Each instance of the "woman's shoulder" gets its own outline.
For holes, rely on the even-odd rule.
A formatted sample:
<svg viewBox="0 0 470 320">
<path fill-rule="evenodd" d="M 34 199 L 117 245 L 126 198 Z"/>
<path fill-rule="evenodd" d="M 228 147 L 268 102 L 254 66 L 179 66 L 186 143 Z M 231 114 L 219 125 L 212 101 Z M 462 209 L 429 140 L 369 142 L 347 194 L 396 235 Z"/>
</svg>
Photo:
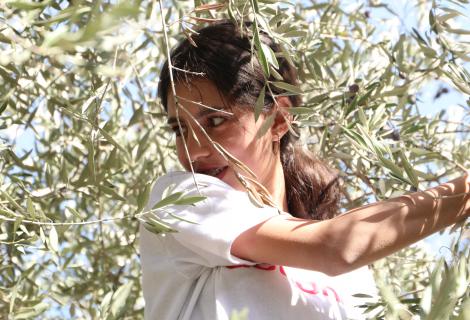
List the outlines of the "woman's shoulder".
<svg viewBox="0 0 470 320">
<path fill-rule="evenodd" d="M 161 246 L 176 248 L 171 254 L 171 260 L 188 261 L 192 263 L 211 267 L 251 263 L 231 255 L 231 245 L 237 236 L 248 229 L 278 214 L 275 208 L 258 208 L 251 201 L 246 192 L 236 190 L 224 182 L 212 176 L 182 172 L 169 172 L 158 179 L 148 202 L 142 221 L 149 232 L 141 229 L 145 233 L 141 245 L 141 250 L 147 254 L 154 252 L 155 242 L 153 233 L 165 233 L 165 237 L 160 238 Z M 150 226 L 145 224 L 150 222 Z"/>
<path fill-rule="evenodd" d="M 221 188 L 223 189 L 237 191 L 231 187 L 231 186 L 219 179 L 208 175 L 201 174 L 183 171 L 171 171 L 157 178 L 154 186 L 154 190 L 159 190 L 163 191 L 165 189 L 170 188 L 175 191 L 182 191 L 185 189 L 202 189 L 207 188 L 211 186 Z"/>
<path fill-rule="evenodd" d="M 237 190 L 218 178 L 207 175 L 181 171 L 171 171 L 157 178 L 151 190 L 147 206 L 152 207 L 158 202 L 168 198 L 169 201 L 174 198 L 193 197 L 204 197 L 202 201 L 198 202 L 197 206 L 209 205 L 213 205 L 217 204 L 221 206 L 225 204 L 237 202 L 241 204 L 245 202 L 250 202 L 247 192 Z"/>
</svg>

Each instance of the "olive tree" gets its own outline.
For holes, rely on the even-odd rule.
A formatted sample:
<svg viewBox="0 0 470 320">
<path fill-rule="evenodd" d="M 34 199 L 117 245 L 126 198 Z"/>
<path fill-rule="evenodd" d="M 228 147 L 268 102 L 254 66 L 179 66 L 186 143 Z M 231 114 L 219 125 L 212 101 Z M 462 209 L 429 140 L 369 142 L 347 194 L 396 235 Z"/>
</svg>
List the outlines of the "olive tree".
<svg viewBox="0 0 470 320">
<path fill-rule="evenodd" d="M 191 39 L 199 26 L 230 18 L 245 28 L 243 21 L 251 21 L 253 53 L 260 60 L 267 79 L 272 75 L 278 80 L 267 82 L 266 91 L 272 86 L 284 89 L 286 94 L 302 94 L 303 104 L 291 110 L 302 130 L 303 144 L 340 171 L 344 182 L 342 204 L 344 210 L 412 191 L 424 189 L 463 173 L 470 165 L 470 115 L 469 30 L 465 25 L 467 1 L 419 1 L 409 4 L 411 23 L 397 13 L 386 2 L 238 0 L 216 1 L 135 0 L 131 1 L 51 0 L 44 1 L 8 0 L 0 3 L 0 315 L 10 319 L 51 318 L 142 318 L 144 305 L 140 282 L 141 274 L 137 242 L 139 222 L 155 232 L 165 231 L 167 226 L 146 207 L 151 188 L 157 177 L 179 166 L 175 156 L 174 140 L 166 125 L 165 113 L 156 95 L 160 69 L 172 46 L 184 37 Z M 437 258 L 414 245 L 372 265 L 380 294 L 378 302 L 365 302 L 362 306 L 366 318 L 407 319 L 464 319 L 468 317 L 470 272 L 468 241 L 468 222 L 452 229 L 455 240 L 450 248 L 451 259 Z M 299 86 L 285 84 L 277 73 L 277 56 L 259 41 L 259 33 L 268 33 L 282 48 L 282 53 L 299 71 Z M 419 111 L 420 98 L 433 84 L 440 86 L 433 97 L 442 100 L 442 111 L 430 116 Z M 447 112 L 445 98 L 450 94 L 459 96 L 462 103 Z M 163 205 L 192 201 L 177 195 L 169 198 Z"/>
</svg>

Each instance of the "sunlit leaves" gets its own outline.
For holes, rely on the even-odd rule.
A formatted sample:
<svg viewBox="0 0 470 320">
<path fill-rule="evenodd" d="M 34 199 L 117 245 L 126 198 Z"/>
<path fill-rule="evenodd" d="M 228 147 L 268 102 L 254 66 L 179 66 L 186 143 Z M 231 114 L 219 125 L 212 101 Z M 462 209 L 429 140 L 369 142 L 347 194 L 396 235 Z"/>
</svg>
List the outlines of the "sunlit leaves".
<svg viewBox="0 0 470 320">
<path fill-rule="evenodd" d="M 145 178 L 152 179 L 162 166 L 149 164 L 149 159 L 159 161 L 155 137 L 159 137 L 160 128 L 151 123 L 150 118 L 142 112 L 135 122 L 126 126 L 122 120 L 133 112 L 128 106 L 135 104 L 147 107 L 145 100 L 151 100 L 150 89 L 136 97 L 134 88 L 135 72 L 127 63 L 136 38 L 116 37 L 120 29 L 133 20 L 141 9 L 131 2 L 101 7 L 88 3 L 57 3 L 53 1 L 11 1 L 5 6 L 1 3 L 2 18 L 17 20 L 29 28 L 23 33 L 16 24 L 2 25 L 0 40 L 2 52 L 0 67 L 2 89 L 1 106 L 2 128 L 21 134 L 23 129 L 31 131 L 31 136 L 9 141 L 2 140 L 1 156 L 2 176 L 2 190 L 7 194 L 0 197 L 0 232 L 2 261 L 0 276 L 3 288 L 16 288 L 16 303 L 9 304 L 10 310 L 3 307 L 4 289 L 0 289 L 0 313 L 17 318 L 49 317 L 50 309 L 57 310 L 65 301 L 69 315 L 64 317 L 81 317 L 96 318 L 97 305 L 103 298 L 102 288 L 109 290 L 111 286 L 134 279 L 139 283 L 139 267 L 134 246 L 137 220 L 126 219 L 104 224 L 77 225 L 68 229 L 61 226 L 39 226 L 28 223 L 79 223 L 125 215 L 132 216 L 146 200 Z M 100 71 L 119 68 L 123 79 L 114 78 L 107 87 L 108 77 Z M 137 132 L 142 125 L 146 125 L 150 143 L 139 143 Z M 134 60 L 134 67 L 144 70 L 150 60 Z M 30 275 L 24 271 L 31 260 L 36 261 L 34 273 Z M 133 306 L 140 294 L 139 290 L 132 290 L 130 302 Z M 51 295 L 64 298 L 51 300 L 43 295 L 45 284 Z M 125 311 L 128 316 L 142 311 L 142 305 Z M 136 159 L 130 154 L 135 145 L 140 145 Z M 19 273 L 32 279 L 20 282 Z M 7 224 L 1 217 L 7 217 L 15 221 Z M 116 316 L 123 313 L 114 307 Z M 135 34 L 141 32 L 136 28 L 131 30 Z M 136 164 L 132 160 L 145 160 Z M 166 166 L 172 159 L 165 159 Z M 124 48 L 118 54 L 116 48 Z M 13 143 L 11 147 L 2 143 Z"/>
<path fill-rule="evenodd" d="M 259 138 L 263 136 L 272 126 L 274 122 L 276 115 L 277 114 L 273 112 L 264 119 L 263 123 L 256 133 L 256 137 Z"/>
<path fill-rule="evenodd" d="M 263 87 L 257 99 L 254 110 L 255 120 L 256 121 L 258 120 L 259 116 L 263 110 L 263 109 L 265 105 L 265 95 L 266 87 Z"/>
<path fill-rule="evenodd" d="M 20 308 L 17 312 L 14 313 L 14 318 L 17 319 L 30 319 L 34 317 L 38 316 L 44 313 L 50 306 L 49 304 L 42 302 L 37 303 L 37 304 L 30 307 L 24 307 Z"/>
<path fill-rule="evenodd" d="M 134 283 L 132 281 L 126 283 L 121 286 L 114 292 L 111 291 L 106 294 L 100 306 L 102 319 L 119 319 L 121 318 L 126 307 L 126 303 L 133 287 Z"/>
<path fill-rule="evenodd" d="M 278 81 L 272 82 L 272 84 L 277 87 L 285 90 L 288 92 L 296 94 L 302 94 L 302 90 L 296 86 L 284 82 Z"/>
<path fill-rule="evenodd" d="M 134 17 L 138 12 L 138 7 L 131 2 L 126 1 L 117 4 L 104 12 L 100 12 L 96 10 L 88 10 L 80 7 L 70 8 L 76 15 L 79 12 L 85 13 L 89 12 L 93 17 L 93 19 L 81 29 L 77 31 L 68 30 L 62 27 L 58 27 L 53 31 L 46 34 L 43 45 L 44 48 L 59 47 L 66 50 L 73 49 L 79 45 L 83 45 L 84 42 L 97 40 L 97 35 L 102 35 L 113 31 L 113 27 L 119 24 L 121 18 Z M 68 12 L 62 12 L 62 16 L 52 18 L 58 22 L 62 19 L 67 17 Z M 44 23 L 49 23 L 52 21 L 48 20 Z"/>
<path fill-rule="evenodd" d="M 49 235 L 49 246 L 52 251 L 57 252 L 58 252 L 59 248 L 59 241 L 57 232 L 55 228 L 53 226 L 50 230 Z"/>
</svg>

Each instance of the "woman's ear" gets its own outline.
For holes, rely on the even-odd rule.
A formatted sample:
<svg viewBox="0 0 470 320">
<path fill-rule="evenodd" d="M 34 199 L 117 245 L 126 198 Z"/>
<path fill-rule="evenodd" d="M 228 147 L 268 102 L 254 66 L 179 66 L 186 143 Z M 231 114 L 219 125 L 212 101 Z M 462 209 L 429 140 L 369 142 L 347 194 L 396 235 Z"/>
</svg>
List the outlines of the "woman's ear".
<svg viewBox="0 0 470 320">
<path fill-rule="evenodd" d="M 292 121 L 292 116 L 289 110 L 292 106 L 290 99 L 286 96 L 280 96 L 276 98 L 274 109 L 276 113 L 273 124 L 271 128 L 271 133 L 273 137 L 278 137 L 280 140 L 288 130 Z"/>
</svg>

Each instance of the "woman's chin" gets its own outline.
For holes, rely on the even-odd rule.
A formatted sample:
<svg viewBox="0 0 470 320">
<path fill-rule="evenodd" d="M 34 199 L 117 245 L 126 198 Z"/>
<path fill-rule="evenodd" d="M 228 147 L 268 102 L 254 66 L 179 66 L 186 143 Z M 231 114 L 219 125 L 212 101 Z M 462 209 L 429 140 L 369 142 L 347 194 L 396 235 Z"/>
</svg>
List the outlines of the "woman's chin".
<svg viewBox="0 0 470 320">
<path fill-rule="evenodd" d="M 226 170 L 223 170 L 227 172 L 221 172 L 224 174 L 220 177 L 216 177 L 218 178 L 222 181 L 226 183 L 228 185 L 237 190 L 244 191 L 244 187 L 241 184 L 236 177 L 234 172 L 232 168 L 228 167 L 227 168 Z"/>
</svg>

